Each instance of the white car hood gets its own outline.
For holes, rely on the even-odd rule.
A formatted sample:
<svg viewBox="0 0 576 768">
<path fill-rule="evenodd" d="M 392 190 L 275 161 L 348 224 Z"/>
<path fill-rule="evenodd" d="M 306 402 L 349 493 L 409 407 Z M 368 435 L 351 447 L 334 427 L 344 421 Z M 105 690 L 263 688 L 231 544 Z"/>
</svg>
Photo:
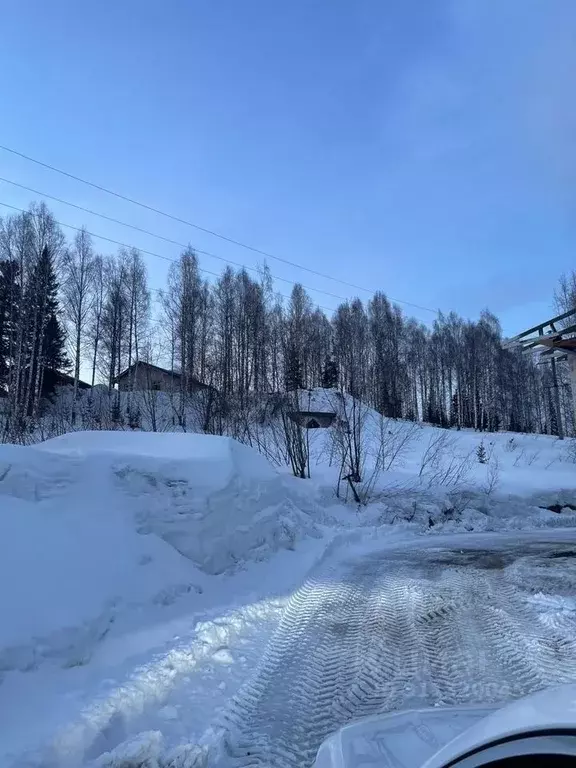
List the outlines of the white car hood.
<svg viewBox="0 0 576 768">
<path fill-rule="evenodd" d="M 512 736 L 529 732 L 553 730 L 576 730 L 576 684 L 566 684 L 545 689 L 513 702 L 481 719 L 450 742 L 424 763 L 423 768 L 443 768 L 446 764 L 481 746 Z"/>
<path fill-rule="evenodd" d="M 356 768 L 369 763 L 376 768 L 442 768 L 453 761 L 483 746 L 509 737 L 528 732 L 567 729 L 576 730 L 576 683 L 544 689 L 500 708 L 461 707 L 414 710 L 363 719 L 349 724 L 328 738 L 320 747 L 315 763 L 315 768 Z"/>
</svg>

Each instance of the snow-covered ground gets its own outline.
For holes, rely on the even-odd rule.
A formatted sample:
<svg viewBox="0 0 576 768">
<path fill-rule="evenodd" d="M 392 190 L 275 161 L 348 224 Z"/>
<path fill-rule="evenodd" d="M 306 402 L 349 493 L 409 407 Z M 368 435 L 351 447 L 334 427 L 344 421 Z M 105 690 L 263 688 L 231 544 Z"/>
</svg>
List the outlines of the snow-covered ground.
<svg viewBox="0 0 576 768">
<path fill-rule="evenodd" d="M 502 699 L 554 681 L 545 653 L 561 653 L 559 680 L 576 679 L 576 650 L 566 639 L 576 628 L 571 549 L 576 540 L 576 482 L 576 472 L 565 443 L 546 436 L 452 432 L 398 422 L 385 423 L 391 453 L 406 435 L 406 444 L 374 481 L 365 507 L 334 498 L 338 470 L 328 429 L 311 433 L 311 480 L 297 480 L 250 448 L 227 438 L 176 433 L 76 432 L 30 447 L 0 445 L 0 766 L 157 765 L 246 764 L 246 750 L 254 763 L 305 764 L 328 731 L 352 716 L 406 705 L 406 696 L 377 694 L 362 706 L 334 711 L 329 692 L 346 685 L 356 659 L 370 657 L 378 670 L 388 648 L 367 648 L 350 638 L 369 617 L 377 633 L 383 614 L 410 594 L 426 615 L 455 619 L 450 641 L 457 644 L 465 606 L 454 597 L 477 583 L 477 605 L 489 594 L 501 594 L 500 616 L 511 630 L 500 641 L 506 649 L 531 625 L 539 630 L 525 639 L 536 651 L 525 674 L 505 652 L 494 682 Z M 431 620 L 418 630 L 422 649 L 397 664 L 411 685 L 410 666 L 422 655 L 419 703 L 449 703 L 463 698 L 453 679 L 430 672 Z M 490 646 L 493 625 L 480 609 L 476 615 Z M 470 672 L 478 638 L 457 663 Z M 441 456 L 429 466 L 425 455 L 445 435 Z M 282 745 L 299 735 L 307 744 L 289 755 Z M 319 654 L 330 658 L 329 678 L 318 677 Z M 433 547 L 436 554 L 411 561 L 405 553 Z M 384 427 L 370 412 L 372 446 Z M 511 554 L 496 555 L 519 537 L 524 543 Z M 454 550 L 487 550 L 455 561 Z M 285 719 L 287 730 L 281 733 L 267 726 Z M 477 448 L 483 442 L 487 463 L 478 461 Z M 444 472 L 451 464 L 463 469 L 457 477 Z M 569 586 L 565 590 L 557 576 L 561 565 Z M 525 591 L 528 582 L 539 585 L 537 591 Z"/>
<path fill-rule="evenodd" d="M 553 536 L 539 541 L 526 534 L 509 535 L 479 534 L 430 538 L 415 551 L 414 542 L 337 552 L 314 570 L 290 602 L 255 674 L 244 684 L 226 712 L 220 742 L 210 743 L 212 761 L 221 767 L 248 765 L 292 767 L 311 765 L 323 739 L 356 718 L 416 708 L 498 704 L 549 685 L 573 682 L 576 676 L 576 582 L 575 537 Z"/>
<path fill-rule="evenodd" d="M 100 714 L 77 743 L 90 743 L 89 731 L 103 727 L 105 720 L 126 709 L 145 708 L 148 698 L 161 697 L 172 686 L 169 681 L 213 657 L 226 668 L 227 637 L 249 632 L 256 616 L 259 631 L 279 609 L 284 592 L 294 586 L 307 563 L 306 551 L 314 552 L 323 545 L 311 515 L 295 505 L 289 485 L 258 453 L 228 438 L 178 434 L 92 432 L 67 435 L 33 447 L 0 446 L 0 668 L 2 676 L 0 687 L 0 745 L 5 755 L 31 749 L 65 719 L 77 715 L 92 698 L 112 697 L 113 704 L 100 704 Z M 299 541 L 298 569 L 278 556 L 271 571 L 264 566 L 247 568 L 246 563 L 259 563 L 285 549 L 291 554 Z M 151 662 L 155 654 L 168 657 L 157 670 Z M 177 656 L 174 675 L 165 670 L 172 665 L 170 654 Z M 193 637 L 201 647 L 188 650 Z"/>
</svg>

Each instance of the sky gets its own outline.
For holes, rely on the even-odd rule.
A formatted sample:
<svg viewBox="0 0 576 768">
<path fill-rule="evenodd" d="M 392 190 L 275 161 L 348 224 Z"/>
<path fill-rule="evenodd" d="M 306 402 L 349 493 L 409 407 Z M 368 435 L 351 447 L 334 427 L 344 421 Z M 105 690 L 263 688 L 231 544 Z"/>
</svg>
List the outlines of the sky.
<svg viewBox="0 0 576 768">
<path fill-rule="evenodd" d="M 505 334 L 511 335 L 552 316 L 554 287 L 561 273 L 576 267 L 576 7 L 574 0 L 103 0 L 86 4 L 76 0 L 24 0 L 2 4 L 0 144 L 194 223 L 336 279 L 343 284 L 268 258 L 274 276 L 306 285 L 314 301 L 327 309 L 336 307 L 342 297 L 367 299 L 379 289 L 401 304 L 406 313 L 430 324 L 436 309 L 475 318 L 487 306 L 500 317 Z M 261 255 L 122 201 L 0 150 L 1 177 L 255 269 L 263 261 Z M 181 248 L 47 199 L 59 221 L 174 259 Z M 0 181 L 0 201 L 22 208 L 42 196 Z M 146 254 L 151 286 L 162 288 L 169 262 Z M 209 273 L 221 271 L 223 261 L 201 254 L 199 265 Z M 111 252 L 116 246 L 95 238 L 98 251 Z M 275 288 L 287 295 L 292 285 L 278 280 Z"/>
</svg>

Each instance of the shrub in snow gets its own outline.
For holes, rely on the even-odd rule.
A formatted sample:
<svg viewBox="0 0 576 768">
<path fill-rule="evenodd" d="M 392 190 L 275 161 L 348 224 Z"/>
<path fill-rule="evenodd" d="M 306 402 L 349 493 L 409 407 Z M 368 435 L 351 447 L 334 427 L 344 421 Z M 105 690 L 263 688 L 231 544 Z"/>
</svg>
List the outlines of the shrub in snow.
<svg viewBox="0 0 576 768">
<path fill-rule="evenodd" d="M 540 451 L 538 450 L 534 450 L 536 451 L 529 452 L 526 456 L 526 462 L 527 466 L 531 466 L 536 462 L 537 462 L 540 456 Z"/>
<path fill-rule="evenodd" d="M 304 428 L 294 421 L 290 413 L 296 408 L 287 401 L 283 406 L 281 411 L 283 444 L 285 450 L 289 458 L 292 471 L 295 476 L 303 479 L 310 476 L 308 430 Z"/>
<path fill-rule="evenodd" d="M 418 476 L 421 483 L 424 487 L 431 488 L 442 486 L 450 488 L 457 488 L 465 483 L 471 468 L 471 458 L 469 454 L 461 455 L 456 450 L 459 444 L 459 439 L 444 431 L 436 431 L 431 434 L 422 456 Z"/>
<path fill-rule="evenodd" d="M 565 453 L 568 460 L 576 464 L 576 438 L 573 438 L 566 441 Z"/>
<path fill-rule="evenodd" d="M 488 455 L 485 448 L 483 440 L 478 446 L 476 450 L 476 455 L 479 463 L 484 464 L 488 463 Z"/>
<path fill-rule="evenodd" d="M 488 463 L 486 481 L 484 488 L 486 494 L 491 495 L 498 487 L 500 480 L 500 464 L 497 457 L 493 456 Z"/>
<path fill-rule="evenodd" d="M 382 460 L 377 451 L 371 456 L 371 435 L 375 413 L 359 400 L 338 392 L 332 392 L 330 410 L 337 414 L 337 420 L 331 431 L 332 444 L 331 455 L 335 457 L 339 465 L 339 470 L 335 496 L 340 497 L 341 483 L 345 484 L 346 494 L 350 491 L 356 504 L 365 504 L 369 501 L 377 478 L 381 471 Z"/>
</svg>

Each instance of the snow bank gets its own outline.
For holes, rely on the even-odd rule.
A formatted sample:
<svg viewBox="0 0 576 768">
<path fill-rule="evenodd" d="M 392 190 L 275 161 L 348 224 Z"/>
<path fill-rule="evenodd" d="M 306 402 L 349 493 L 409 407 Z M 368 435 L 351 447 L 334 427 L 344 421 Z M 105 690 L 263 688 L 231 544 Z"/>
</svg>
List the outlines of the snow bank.
<svg viewBox="0 0 576 768">
<path fill-rule="evenodd" d="M 121 433 L 122 439 L 117 442 L 117 433 L 90 434 L 89 446 L 94 438 L 94 453 L 115 453 L 113 470 L 118 488 L 133 501 L 134 513 L 141 533 L 155 533 L 204 571 L 213 574 L 221 573 L 246 560 L 262 560 L 278 549 L 293 548 L 299 538 L 317 533 L 310 519 L 295 503 L 297 499 L 284 478 L 274 470 L 262 455 L 230 438 L 190 434 Z M 47 442 L 44 449 L 75 452 L 75 434 Z M 157 454 L 154 440 L 159 437 Z"/>
<path fill-rule="evenodd" d="M 7 452 L 11 460 L 7 474 L 0 484 L 0 603 L 2 607 L 2 622 L 0 628 L 0 670 L 31 670 L 47 659 L 57 659 L 67 666 L 82 665 L 89 659 L 92 648 L 109 630 L 119 612 L 152 601 L 170 585 L 186 585 L 192 590 L 196 575 L 187 562 L 164 542 L 154 537 L 138 536 L 129 516 L 122 513 L 120 504 L 104 485 L 90 481 L 87 476 L 80 483 L 64 459 L 48 464 L 49 469 L 61 469 L 59 475 L 29 471 L 31 466 L 19 465 L 15 460 L 25 457 L 3 449 L 0 453 L 0 465 L 4 465 Z M 76 466 L 77 474 L 87 468 Z"/>
<path fill-rule="evenodd" d="M 278 549 L 292 548 L 299 538 L 317 533 L 308 516 L 296 507 L 282 479 L 257 452 L 230 439 L 196 435 L 110 432 L 92 433 L 77 432 L 33 447 L 0 446 L 0 602 L 3 612 L 0 634 L 0 670 L 29 670 L 50 657 L 68 666 L 86 663 L 95 644 L 106 635 L 119 614 L 151 603 L 163 606 L 199 589 L 206 573 L 221 573 L 245 561 L 264 559 Z"/>
<path fill-rule="evenodd" d="M 207 486 L 221 485 L 228 480 L 234 470 L 259 479 L 269 479 L 275 476 L 275 472 L 260 454 L 230 438 L 217 436 L 185 433 L 166 433 L 106 431 L 68 433 L 33 446 L 38 451 L 61 454 L 73 457 L 83 457 L 99 455 L 111 455 L 132 458 L 148 458 L 156 462 L 194 462 L 189 471 L 196 482 L 204 482 Z"/>
<path fill-rule="evenodd" d="M 282 477 L 269 464 L 265 458 L 254 450 L 227 437 L 192 434 L 125 432 L 90 432 L 66 434 L 37 446 L 36 450 L 101 464 L 114 480 L 115 489 L 125 502 L 128 498 L 140 533 L 155 533 L 207 573 L 221 573 L 246 560 L 260 560 L 281 548 L 292 548 L 299 537 L 316 533 L 311 521 L 294 503 L 297 498 Z"/>
</svg>

